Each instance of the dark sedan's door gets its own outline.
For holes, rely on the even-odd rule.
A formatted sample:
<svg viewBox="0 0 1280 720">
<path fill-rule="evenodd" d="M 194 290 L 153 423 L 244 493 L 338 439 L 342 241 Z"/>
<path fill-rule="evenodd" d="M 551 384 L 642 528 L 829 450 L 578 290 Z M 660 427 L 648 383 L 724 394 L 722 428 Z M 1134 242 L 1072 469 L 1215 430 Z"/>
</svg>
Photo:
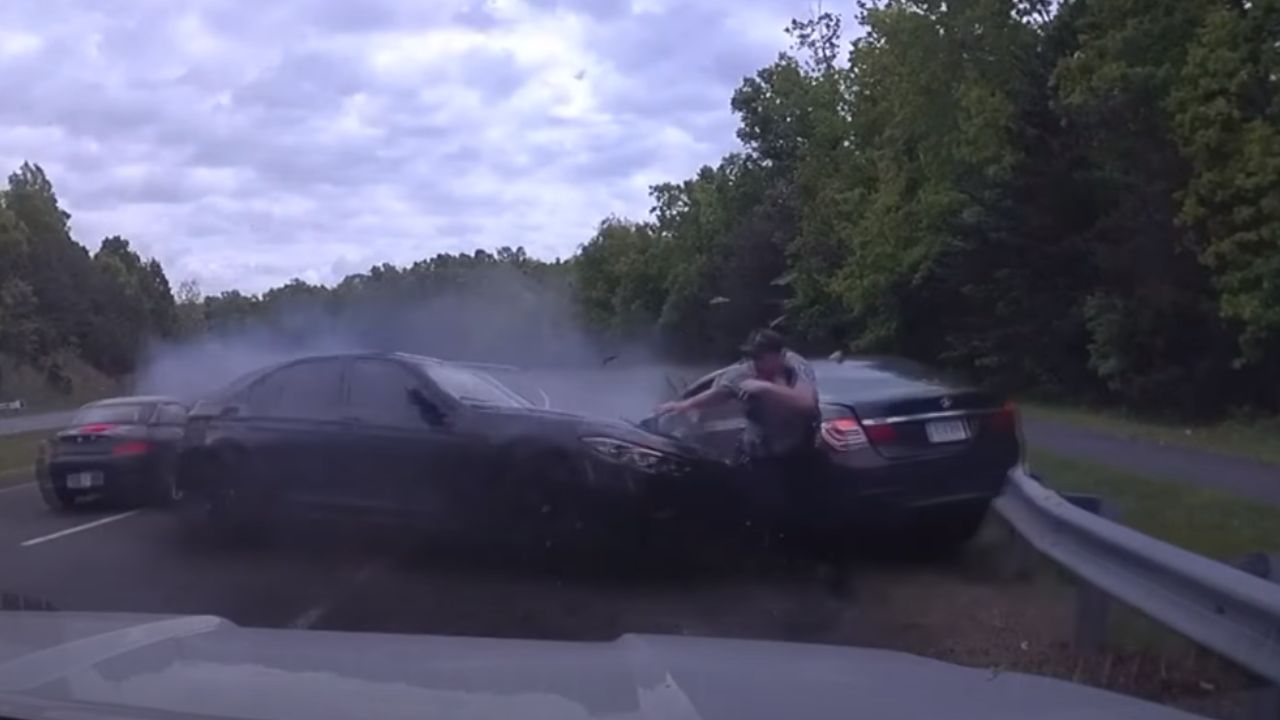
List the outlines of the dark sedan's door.
<svg viewBox="0 0 1280 720">
<path fill-rule="evenodd" d="M 391 512 L 437 523 L 443 522 L 452 514 L 451 489 L 460 476 L 458 464 L 467 456 L 462 441 L 447 416 L 428 421 L 411 398 L 411 390 L 430 392 L 421 377 L 395 361 L 375 358 L 359 358 L 351 361 L 348 371 L 348 392 L 346 410 L 349 432 L 343 445 L 344 497 L 351 506 Z"/>
<path fill-rule="evenodd" d="M 255 479 L 276 491 L 285 501 L 302 505 L 324 504 L 335 477 L 336 445 L 343 437 L 344 427 L 341 412 L 343 362 L 340 358 L 296 362 L 267 374 L 247 389 L 247 407 L 243 416 L 233 419 L 241 429 L 238 435 L 253 455 L 254 470 L 261 476 Z"/>
</svg>

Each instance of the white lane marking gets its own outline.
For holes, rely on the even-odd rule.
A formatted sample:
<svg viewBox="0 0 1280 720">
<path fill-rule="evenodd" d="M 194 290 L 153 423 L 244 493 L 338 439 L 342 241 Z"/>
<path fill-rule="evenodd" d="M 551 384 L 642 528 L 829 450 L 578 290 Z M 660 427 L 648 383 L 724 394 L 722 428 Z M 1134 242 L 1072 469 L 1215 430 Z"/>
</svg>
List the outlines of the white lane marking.
<svg viewBox="0 0 1280 720">
<path fill-rule="evenodd" d="M 551 405 L 550 399 L 547 393 L 540 387 L 535 388 L 541 396 L 543 400 L 543 409 L 550 409 Z"/>
<path fill-rule="evenodd" d="M 35 485 L 35 482 L 27 482 L 22 484 L 1 488 L 0 489 L 0 494 L 2 494 L 13 491 L 33 486 Z"/>
<path fill-rule="evenodd" d="M 359 585 L 363 583 L 372 572 L 384 564 L 377 561 L 372 561 L 362 566 L 352 577 L 350 582 L 340 597 L 336 595 L 306 610 L 288 623 L 287 628 L 303 630 L 309 629 L 325 616 L 340 600 L 350 595 Z"/>
<path fill-rule="evenodd" d="M 136 509 L 103 518 L 47 535 L 31 539 L 20 543 L 21 548 L 32 546 L 53 540 L 86 530 L 124 519 L 139 513 L 142 509 Z"/>
</svg>

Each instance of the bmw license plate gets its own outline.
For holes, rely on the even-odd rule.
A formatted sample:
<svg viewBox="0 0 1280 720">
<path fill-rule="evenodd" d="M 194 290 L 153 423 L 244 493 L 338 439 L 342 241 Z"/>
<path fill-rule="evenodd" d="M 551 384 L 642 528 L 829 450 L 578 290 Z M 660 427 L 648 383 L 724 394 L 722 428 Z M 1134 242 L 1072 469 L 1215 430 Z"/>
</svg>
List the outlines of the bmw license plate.
<svg viewBox="0 0 1280 720">
<path fill-rule="evenodd" d="M 84 489 L 102 485 L 103 481 L 103 474 L 99 471 L 82 471 L 68 474 L 66 478 L 66 484 L 69 489 Z"/>
<path fill-rule="evenodd" d="M 964 441 L 969 438 L 968 426 L 964 420 L 941 420 L 928 422 L 925 427 L 928 440 L 932 443 L 947 443 Z"/>
</svg>

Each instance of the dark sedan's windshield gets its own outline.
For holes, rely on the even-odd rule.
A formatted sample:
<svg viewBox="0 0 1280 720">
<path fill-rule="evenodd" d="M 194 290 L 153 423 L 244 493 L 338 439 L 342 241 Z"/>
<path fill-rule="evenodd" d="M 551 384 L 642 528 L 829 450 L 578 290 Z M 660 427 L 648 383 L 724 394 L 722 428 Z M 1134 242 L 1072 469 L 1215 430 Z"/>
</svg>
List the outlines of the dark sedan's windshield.
<svg viewBox="0 0 1280 720">
<path fill-rule="evenodd" d="M 482 373 L 455 366 L 432 363 L 420 363 L 434 382 L 444 391 L 463 403 L 477 405 L 492 405 L 504 407 L 530 407 L 530 403 L 516 393 L 508 389 L 496 380 Z"/>
<path fill-rule="evenodd" d="M 80 425 L 98 423 L 120 423 L 125 424 L 144 423 L 151 412 L 152 406 L 147 404 L 115 404 L 85 407 L 81 409 L 73 416 L 73 424 Z"/>
</svg>

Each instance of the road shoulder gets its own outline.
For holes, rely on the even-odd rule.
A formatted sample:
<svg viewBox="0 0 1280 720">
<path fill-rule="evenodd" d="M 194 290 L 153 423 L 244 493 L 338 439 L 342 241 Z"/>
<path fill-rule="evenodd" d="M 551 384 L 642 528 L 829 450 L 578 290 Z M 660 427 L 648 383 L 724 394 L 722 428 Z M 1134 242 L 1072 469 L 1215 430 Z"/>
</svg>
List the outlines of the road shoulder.
<svg viewBox="0 0 1280 720">
<path fill-rule="evenodd" d="M 1023 420 L 1024 438 L 1029 446 L 1072 458 L 1088 458 L 1090 462 L 1114 468 L 1155 480 L 1172 481 L 1226 492 L 1242 497 L 1280 506 L 1280 467 L 1257 461 L 1182 447 L 1158 444 L 1144 440 L 1119 437 L 1100 431 L 1078 427 L 1064 422 L 1036 417 L 1028 417 Z"/>
</svg>

